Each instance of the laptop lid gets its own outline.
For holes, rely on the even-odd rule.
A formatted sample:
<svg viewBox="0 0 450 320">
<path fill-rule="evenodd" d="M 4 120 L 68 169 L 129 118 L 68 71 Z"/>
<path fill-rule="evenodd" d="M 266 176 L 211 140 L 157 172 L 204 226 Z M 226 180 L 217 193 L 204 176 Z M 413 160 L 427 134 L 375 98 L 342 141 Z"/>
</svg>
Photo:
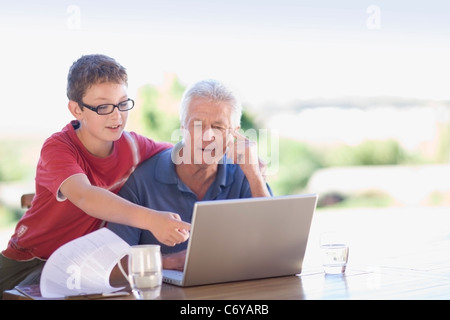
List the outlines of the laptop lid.
<svg viewBox="0 0 450 320">
<path fill-rule="evenodd" d="M 299 274 L 301 271 L 313 215 L 315 211 L 318 198 L 317 194 L 305 194 L 262 198 L 253 198 L 205 201 L 198 202 L 194 205 L 190 238 L 187 249 L 184 273 L 171 270 L 163 270 L 163 280 L 169 283 L 182 286 L 189 286 L 264 278 Z M 177 279 L 169 278 L 174 275 Z"/>
</svg>

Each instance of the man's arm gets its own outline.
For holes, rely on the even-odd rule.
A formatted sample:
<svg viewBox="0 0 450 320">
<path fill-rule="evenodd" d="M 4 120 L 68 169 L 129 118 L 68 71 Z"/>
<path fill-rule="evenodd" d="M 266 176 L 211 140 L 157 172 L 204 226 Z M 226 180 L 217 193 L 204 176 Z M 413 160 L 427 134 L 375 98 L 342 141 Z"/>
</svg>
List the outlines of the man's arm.
<svg viewBox="0 0 450 320">
<path fill-rule="evenodd" d="M 229 148 L 232 152 L 233 159 L 234 163 L 239 164 L 249 183 L 250 189 L 253 197 L 270 197 L 271 195 L 266 183 L 264 174 L 265 164 L 259 159 L 257 149 L 257 143 L 248 139 L 237 131 L 234 131 L 234 140 Z"/>
</svg>

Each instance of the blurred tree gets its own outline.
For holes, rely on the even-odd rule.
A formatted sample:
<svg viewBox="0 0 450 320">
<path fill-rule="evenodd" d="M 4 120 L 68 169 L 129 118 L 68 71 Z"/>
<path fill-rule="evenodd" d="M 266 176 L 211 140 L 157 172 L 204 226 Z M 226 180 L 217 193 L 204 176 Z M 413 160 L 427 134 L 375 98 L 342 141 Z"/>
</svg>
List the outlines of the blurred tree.
<svg viewBox="0 0 450 320">
<path fill-rule="evenodd" d="M 34 178 L 36 164 L 39 154 L 40 140 L 36 139 L 19 139 L 0 139 L 0 181 L 18 181 L 32 179 Z"/>
<path fill-rule="evenodd" d="M 171 141 L 172 133 L 180 127 L 178 113 L 179 104 L 185 87 L 180 82 L 177 76 L 171 74 L 167 74 L 161 86 L 150 85 L 146 85 L 140 88 L 138 94 L 138 102 L 141 113 L 141 129 L 146 136 L 158 141 Z"/>
<path fill-rule="evenodd" d="M 244 105 L 241 120 L 241 129 L 245 131 L 249 129 L 253 129 L 257 130 L 261 127 L 259 123 L 257 123 L 255 116 L 250 112 L 245 109 L 245 107 Z"/>
<path fill-rule="evenodd" d="M 139 130 L 145 135 L 157 141 L 162 141 L 177 142 L 172 140 L 172 135 L 174 131 L 180 128 L 179 115 L 179 104 L 186 86 L 182 84 L 177 76 L 173 74 L 166 74 L 162 86 L 146 85 L 139 89 L 137 103 L 140 110 L 139 117 L 140 124 L 138 124 Z M 254 115 L 244 109 L 241 119 L 241 129 L 244 131 L 251 128 L 257 130 L 259 127 Z"/>
<path fill-rule="evenodd" d="M 437 143 L 436 158 L 436 162 L 439 163 L 449 163 L 450 159 L 450 128 L 446 122 L 442 122 L 444 123 L 438 123 L 436 128 L 438 140 Z"/>
<path fill-rule="evenodd" d="M 323 166 L 320 153 L 307 144 L 287 138 L 281 138 L 279 142 L 279 165 L 278 172 L 273 175 L 268 177 L 268 181 L 270 184 L 275 195 L 285 195 L 299 193 L 305 188 L 310 178 L 314 171 Z"/>
</svg>

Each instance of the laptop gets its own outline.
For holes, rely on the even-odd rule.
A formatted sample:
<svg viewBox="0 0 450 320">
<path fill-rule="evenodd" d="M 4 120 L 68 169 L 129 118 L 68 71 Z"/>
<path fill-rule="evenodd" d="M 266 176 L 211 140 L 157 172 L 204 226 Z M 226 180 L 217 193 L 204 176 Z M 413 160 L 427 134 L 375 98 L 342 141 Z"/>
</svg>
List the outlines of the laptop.
<svg viewBox="0 0 450 320">
<path fill-rule="evenodd" d="M 303 261 L 307 245 L 309 233 L 318 198 L 317 194 L 304 194 L 271 197 L 202 201 L 195 203 L 192 216 L 190 236 L 187 248 L 184 271 L 168 270 L 163 270 L 163 281 L 175 285 L 184 287 L 292 275 L 301 274 Z"/>
</svg>

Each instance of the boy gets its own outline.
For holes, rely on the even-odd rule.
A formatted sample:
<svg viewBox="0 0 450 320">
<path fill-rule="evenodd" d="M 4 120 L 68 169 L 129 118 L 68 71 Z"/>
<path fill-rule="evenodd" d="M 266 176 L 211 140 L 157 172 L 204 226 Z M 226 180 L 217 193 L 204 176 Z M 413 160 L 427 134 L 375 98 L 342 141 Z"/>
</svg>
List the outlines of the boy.
<svg viewBox="0 0 450 320">
<path fill-rule="evenodd" d="M 37 167 L 35 196 L 31 207 L 19 221 L 7 247 L 0 256 L 0 292 L 10 289 L 19 284 L 28 284 L 39 283 L 40 274 L 46 259 L 60 246 L 70 241 L 100 228 L 108 221 L 124 224 L 148 230 L 163 243 L 172 246 L 187 240 L 190 224 L 183 222 L 178 214 L 152 210 L 132 203 L 116 195 L 138 164 L 171 145 L 163 143 L 158 143 L 132 132 L 124 131 L 129 109 L 133 109 L 134 101 L 127 96 L 127 86 L 128 82 L 126 70 L 112 58 L 102 55 L 87 55 L 74 62 L 69 71 L 67 89 L 68 107 L 75 119 L 59 132 L 54 134 L 44 142 Z"/>
</svg>

